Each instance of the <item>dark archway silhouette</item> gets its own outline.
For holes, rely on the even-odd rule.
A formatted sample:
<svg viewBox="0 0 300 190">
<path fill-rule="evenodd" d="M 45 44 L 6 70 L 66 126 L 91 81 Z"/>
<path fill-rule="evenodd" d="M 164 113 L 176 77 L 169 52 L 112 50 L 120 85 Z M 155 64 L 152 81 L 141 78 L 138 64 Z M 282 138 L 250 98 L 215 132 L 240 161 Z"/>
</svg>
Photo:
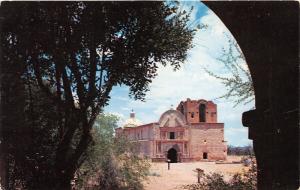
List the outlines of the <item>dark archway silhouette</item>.
<svg viewBox="0 0 300 190">
<path fill-rule="evenodd" d="M 172 148 L 168 150 L 167 157 L 170 161 L 172 163 L 177 163 L 178 154 L 177 153 L 176 149 Z"/>
<path fill-rule="evenodd" d="M 255 91 L 255 105 L 256 109 L 243 113 L 243 125 L 249 128 L 249 139 L 252 139 L 257 162 L 258 172 L 258 189 L 296 189 L 300 186 L 299 179 L 299 92 L 299 7 L 299 2 L 210 2 L 204 2 L 222 21 L 231 32 L 237 41 L 245 56 L 251 75 Z"/>
</svg>

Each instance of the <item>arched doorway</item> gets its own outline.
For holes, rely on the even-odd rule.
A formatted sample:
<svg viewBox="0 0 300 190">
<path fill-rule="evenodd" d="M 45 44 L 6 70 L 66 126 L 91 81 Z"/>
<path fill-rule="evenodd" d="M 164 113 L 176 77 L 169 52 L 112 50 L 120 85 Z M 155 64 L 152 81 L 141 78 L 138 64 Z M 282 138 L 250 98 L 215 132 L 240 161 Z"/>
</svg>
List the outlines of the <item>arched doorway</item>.
<svg viewBox="0 0 300 190">
<path fill-rule="evenodd" d="M 207 152 L 203 152 L 203 159 L 208 159 L 208 153 Z"/>
<path fill-rule="evenodd" d="M 172 148 L 168 150 L 167 157 L 170 161 L 172 163 L 177 163 L 177 159 L 178 155 L 176 149 Z"/>
</svg>

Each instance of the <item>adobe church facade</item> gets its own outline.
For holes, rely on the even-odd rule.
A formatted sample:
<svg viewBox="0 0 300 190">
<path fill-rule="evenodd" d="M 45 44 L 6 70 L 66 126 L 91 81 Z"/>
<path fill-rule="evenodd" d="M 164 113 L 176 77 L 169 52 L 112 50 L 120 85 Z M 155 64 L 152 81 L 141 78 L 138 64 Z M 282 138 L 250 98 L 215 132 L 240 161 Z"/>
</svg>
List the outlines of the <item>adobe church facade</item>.
<svg viewBox="0 0 300 190">
<path fill-rule="evenodd" d="M 172 162 L 183 162 L 205 160 L 226 160 L 227 154 L 227 147 L 226 142 L 224 139 L 224 123 L 217 123 L 217 105 L 211 101 L 207 101 L 202 99 L 198 100 L 188 100 L 180 102 L 176 110 L 170 109 L 162 114 L 158 122 L 143 124 L 136 119 L 133 111 L 130 115 L 130 118 L 126 121 L 124 127 L 116 129 L 116 136 L 125 135 L 129 140 L 139 142 L 140 149 L 139 150 L 141 156 L 145 156 L 152 159 L 152 161 L 165 161 L 168 159 Z"/>
</svg>

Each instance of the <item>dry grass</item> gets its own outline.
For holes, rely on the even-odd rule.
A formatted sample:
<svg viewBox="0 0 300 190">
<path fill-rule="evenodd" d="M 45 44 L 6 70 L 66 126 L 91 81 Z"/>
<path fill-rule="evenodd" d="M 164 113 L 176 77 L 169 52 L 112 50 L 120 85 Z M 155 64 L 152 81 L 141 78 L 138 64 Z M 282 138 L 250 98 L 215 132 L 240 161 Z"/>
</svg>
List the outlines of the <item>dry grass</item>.
<svg viewBox="0 0 300 190">
<path fill-rule="evenodd" d="M 215 162 L 193 162 L 189 163 L 172 163 L 169 171 L 167 167 L 167 163 L 151 163 L 150 175 L 148 180 L 144 182 L 146 190 L 169 190 L 177 188 L 182 185 L 187 184 L 191 184 L 197 182 L 197 175 L 194 170 L 197 168 L 203 169 L 205 173 L 216 172 L 225 176 L 225 180 L 230 178 L 234 173 L 241 172 L 245 167 L 241 164 L 215 164 Z M 239 156 L 228 156 L 228 162 L 235 161 L 240 161 L 241 157 Z"/>
</svg>

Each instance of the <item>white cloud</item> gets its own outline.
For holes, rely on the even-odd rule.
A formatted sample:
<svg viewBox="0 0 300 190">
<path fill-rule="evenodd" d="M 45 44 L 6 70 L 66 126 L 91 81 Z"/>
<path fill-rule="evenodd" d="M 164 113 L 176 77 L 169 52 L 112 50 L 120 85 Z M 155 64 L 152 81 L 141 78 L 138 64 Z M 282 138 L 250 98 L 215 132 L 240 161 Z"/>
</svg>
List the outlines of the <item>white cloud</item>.
<svg viewBox="0 0 300 190">
<path fill-rule="evenodd" d="M 229 32 L 227 28 L 225 27 L 223 23 L 213 12 L 214 11 L 208 10 L 207 13 L 207 15 L 202 17 L 200 21 L 204 24 L 207 25 L 209 30 L 210 30 L 210 34 L 214 36 L 215 37 L 219 38 L 223 38 L 224 37 L 224 33 L 228 33 Z"/>
<path fill-rule="evenodd" d="M 150 86 L 151 91 L 147 93 L 146 99 L 148 106 L 155 105 L 154 113 L 157 117 L 164 111 L 169 108 L 172 103 L 176 107 L 179 102 L 187 98 L 196 99 L 202 98 L 210 100 L 220 96 L 225 93 L 225 88 L 220 82 L 220 81 L 208 75 L 202 68 L 208 66 L 221 69 L 220 64 L 215 60 L 216 51 L 219 51 L 223 47 L 227 40 L 227 39 L 223 32 L 227 30 L 221 21 L 209 10 L 206 16 L 202 17 L 201 22 L 209 25 L 209 29 L 197 31 L 194 41 L 195 47 L 189 51 L 189 55 L 188 59 L 181 69 L 175 72 L 173 70 L 171 66 L 163 67 L 159 67 L 158 72 L 158 76 L 153 81 Z M 147 106 L 143 103 L 137 103 L 141 106 Z M 130 105 L 134 104 L 132 101 Z"/>
<path fill-rule="evenodd" d="M 125 115 L 119 112 L 108 112 L 106 113 L 111 114 L 116 116 L 120 119 L 119 120 L 117 124 L 118 126 L 122 126 L 124 123 L 127 117 L 123 116 Z"/>
</svg>

